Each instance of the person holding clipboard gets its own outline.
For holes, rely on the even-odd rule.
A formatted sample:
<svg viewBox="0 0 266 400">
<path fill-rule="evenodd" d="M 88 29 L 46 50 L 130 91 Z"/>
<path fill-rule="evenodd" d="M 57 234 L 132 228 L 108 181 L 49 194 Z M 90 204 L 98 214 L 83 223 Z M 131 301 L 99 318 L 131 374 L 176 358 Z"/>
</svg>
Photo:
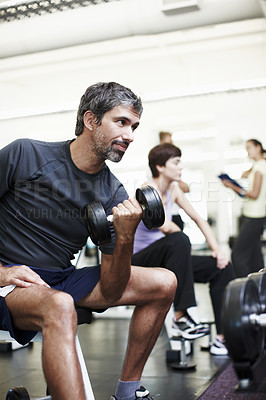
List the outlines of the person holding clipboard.
<svg viewBox="0 0 266 400">
<path fill-rule="evenodd" d="M 235 191 L 238 195 L 244 198 L 242 212 L 242 223 L 240 229 L 239 235 L 232 249 L 232 261 L 236 277 L 244 277 L 251 273 L 259 270 L 264 267 L 264 263 L 261 245 L 261 238 L 266 220 L 266 208 L 265 204 L 266 196 L 266 165 L 265 154 L 266 150 L 263 148 L 262 143 L 255 139 L 250 139 L 246 141 L 246 148 L 249 158 L 254 161 L 252 168 L 248 171 L 245 171 L 242 176 L 248 178 L 248 190 L 246 190 L 233 180 L 224 174 L 219 176 L 224 186 L 228 187 Z"/>
</svg>

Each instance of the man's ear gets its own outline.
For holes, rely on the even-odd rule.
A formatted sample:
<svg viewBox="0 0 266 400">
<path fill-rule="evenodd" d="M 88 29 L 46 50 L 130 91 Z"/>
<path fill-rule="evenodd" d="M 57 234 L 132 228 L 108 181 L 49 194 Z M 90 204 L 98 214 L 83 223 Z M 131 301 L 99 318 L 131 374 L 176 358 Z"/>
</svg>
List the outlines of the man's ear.
<svg viewBox="0 0 266 400">
<path fill-rule="evenodd" d="M 97 120 L 95 115 L 92 111 L 88 110 L 84 113 L 83 120 L 84 126 L 91 131 L 93 130 L 96 124 L 96 120 Z"/>
</svg>

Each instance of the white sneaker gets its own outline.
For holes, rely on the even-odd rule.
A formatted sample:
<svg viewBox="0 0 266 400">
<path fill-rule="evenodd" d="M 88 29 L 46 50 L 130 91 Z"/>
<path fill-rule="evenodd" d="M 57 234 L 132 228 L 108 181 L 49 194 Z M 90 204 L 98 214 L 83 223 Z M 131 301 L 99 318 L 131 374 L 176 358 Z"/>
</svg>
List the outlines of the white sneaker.
<svg viewBox="0 0 266 400">
<path fill-rule="evenodd" d="M 210 354 L 215 355 L 219 355 L 224 356 L 228 355 L 228 351 L 225 345 L 225 342 L 218 337 L 216 337 L 211 344 L 210 349 Z"/>
<path fill-rule="evenodd" d="M 186 314 L 177 320 L 172 322 L 171 332 L 173 337 L 177 337 L 181 336 L 185 339 L 196 339 L 204 336 L 209 334 L 209 329 L 208 325 L 199 323 L 196 323 L 188 313 L 186 313 Z"/>
</svg>

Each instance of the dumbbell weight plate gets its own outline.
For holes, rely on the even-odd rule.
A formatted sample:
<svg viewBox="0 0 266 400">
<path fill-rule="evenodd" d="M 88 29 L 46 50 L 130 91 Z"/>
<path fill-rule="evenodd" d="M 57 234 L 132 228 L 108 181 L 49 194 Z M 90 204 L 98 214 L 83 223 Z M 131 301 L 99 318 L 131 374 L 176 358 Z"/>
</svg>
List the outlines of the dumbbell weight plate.
<svg viewBox="0 0 266 400">
<path fill-rule="evenodd" d="M 107 219 L 105 211 L 101 203 L 97 201 L 98 202 L 93 202 L 88 204 L 85 209 L 86 211 L 86 216 L 87 226 L 89 231 L 89 235 L 94 244 L 98 246 L 102 245 L 111 241 L 111 236 L 110 225 Z"/>
<path fill-rule="evenodd" d="M 257 286 L 254 281 L 246 278 L 241 278 L 231 281 L 227 286 L 225 291 L 222 315 L 222 324 L 227 348 L 230 355 L 234 362 L 240 362 L 247 361 L 252 363 L 257 359 L 264 349 L 264 332 L 263 328 L 250 322 L 249 316 L 254 313 L 259 315 L 260 311 L 260 303 Z"/>
<path fill-rule="evenodd" d="M 14 387 L 10 389 L 9 390 L 6 395 L 6 400 L 30 400 L 30 397 L 28 392 L 26 388 L 22 386 L 17 386 L 19 387 Z"/>
<path fill-rule="evenodd" d="M 136 190 L 136 199 L 141 205 L 143 209 L 143 215 L 142 220 L 147 229 L 157 228 L 163 225 L 165 218 L 164 208 L 160 197 L 157 191 L 151 186 L 148 185 L 144 187 Z"/>
</svg>

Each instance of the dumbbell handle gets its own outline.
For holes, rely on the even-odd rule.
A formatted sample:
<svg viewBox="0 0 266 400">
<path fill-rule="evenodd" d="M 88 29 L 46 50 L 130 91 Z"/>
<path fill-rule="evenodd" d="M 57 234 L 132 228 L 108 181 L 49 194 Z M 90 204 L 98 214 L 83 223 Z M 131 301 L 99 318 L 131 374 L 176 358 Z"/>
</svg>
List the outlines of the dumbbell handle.
<svg viewBox="0 0 266 400">
<path fill-rule="evenodd" d="M 107 217 L 108 222 L 113 223 L 113 214 L 109 215 Z M 143 211 L 144 211 L 145 207 L 144 205 L 140 205 Z"/>
<path fill-rule="evenodd" d="M 254 313 L 249 316 L 249 318 L 250 322 L 255 325 L 260 325 L 258 326 L 266 327 L 266 314 L 264 313 L 258 315 Z"/>
<path fill-rule="evenodd" d="M 113 214 L 109 215 L 107 217 L 108 222 L 113 223 Z"/>
</svg>

